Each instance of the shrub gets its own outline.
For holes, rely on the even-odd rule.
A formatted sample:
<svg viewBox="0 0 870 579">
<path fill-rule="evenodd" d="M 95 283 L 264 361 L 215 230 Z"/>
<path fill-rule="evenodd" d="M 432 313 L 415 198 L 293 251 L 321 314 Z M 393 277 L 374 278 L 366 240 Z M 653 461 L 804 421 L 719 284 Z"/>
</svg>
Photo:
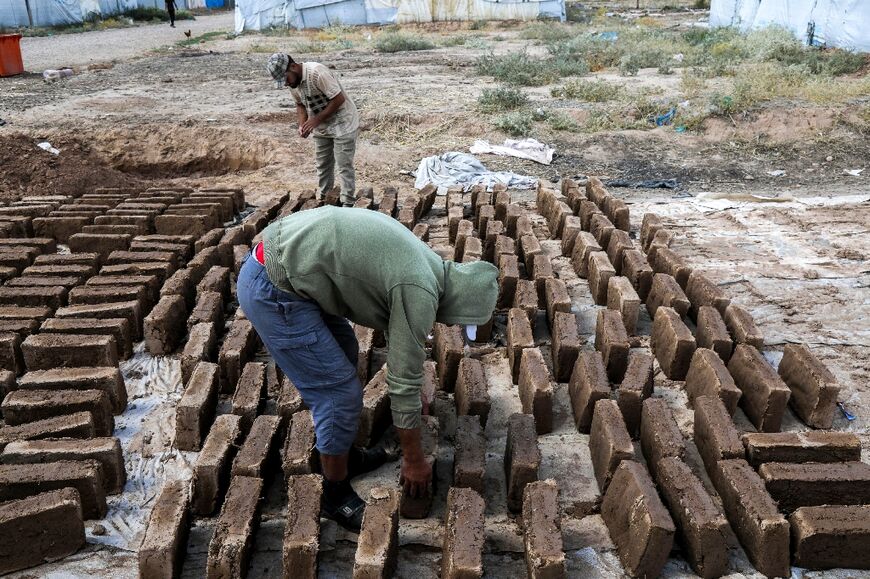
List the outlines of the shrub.
<svg viewBox="0 0 870 579">
<path fill-rule="evenodd" d="M 530 57 L 526 52 L 522 51 L 497 56 L 491 53 L 480 56 L 477 61 L 477 72 L 481 75 L 491 76 L 498 80 L 509 84 L 521 86 L 540 86 L 556 80 L 561 77 L 584 74 L 589 71 L 585 62 L 575 59 L 558 57 L 546 60 Z"/>
<path fill-rule="evenodd" d="M 576 120 L 568 115 L 563 113 L 557 113 L 550 115 L 548 122 L 551 129 L 558 131 L 578 132 L 583 129 Z"/>
<path fill-rule="evenodd" d="M 625 88 L 621 85 L 611 84 L 602 80 L 593 81 L 579 80 L 569 80 L 563 87 L 553 89 L 551 92 L 552 96 L 578 100 L 588 102 L 604 102 L 617 99 Z"/>
<path fill-rule="evenodd" d="M 533 120 L 531 114 L 526 112 L 513 112 L 496 118 L 494 123 L 497 128 L 512 136 L 519 137 L 526 137 L 531 131 Z"/>
<path fill-rule="evenodd" d="M 570 29 L 553 22 L 534 22 L 528 26 L 521 32 L 520 37 L 524 39 L 537 40 L 545 42 L 551 42 L 565 40 L 572 37 L 573 35 Z"/>
<path fill-rule="evenodd" d="M 388 32 L 379 36 L 375 42 L 374 47 L 378 52 L 387 53 L 394 53 L 404 51 L 410 51 L 427 50 L 435 48 L 435 45 L 427 39 L 419 36 L 413 36 L 399 32 Z"/>
<path fill-rule="evenodd" d="M 489 113 L 507 111 L 523 107 L 528 104 L 528 97 L 521 91 L 514 88 L 501 87 L 494 89 L 484 89 L 478 99 L 478 107 L 481 111 Z"/>
</svg>

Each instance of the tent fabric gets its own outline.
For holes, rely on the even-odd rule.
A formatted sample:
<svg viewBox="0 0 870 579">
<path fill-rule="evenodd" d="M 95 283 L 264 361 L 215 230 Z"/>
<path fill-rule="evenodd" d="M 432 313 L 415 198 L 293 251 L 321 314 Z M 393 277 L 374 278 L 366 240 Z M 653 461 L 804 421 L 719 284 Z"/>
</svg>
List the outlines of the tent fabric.
<svg viewBox="0 0 870 579">
<path fill-rule="evenodd" d="M 709 24 L 714 27 L 734 26 L 744 30 L 758 29 L 774 25 L 785 27 L 805 42 L 862 52 L 870 52 L 870 3 L 866 0 L 712 0 Z M 813 32 L 812 40 L 809 35 L 810 28 Z"/>
<path fill-rule="evenodd" d="M 36 27 L 44 27 L 75 24 L 94 18 L 106 17 L 139 7 L 151 7 L 163 9 L 165 5 L 165 0 L 0 0 L 0 27 L 14 28 L 30 26 L 27 10 L 29 4 L 33 21 L 32 25 Z M 205 0 L 175 0 L 180 9 L 205 6 Z"/>
</svg>

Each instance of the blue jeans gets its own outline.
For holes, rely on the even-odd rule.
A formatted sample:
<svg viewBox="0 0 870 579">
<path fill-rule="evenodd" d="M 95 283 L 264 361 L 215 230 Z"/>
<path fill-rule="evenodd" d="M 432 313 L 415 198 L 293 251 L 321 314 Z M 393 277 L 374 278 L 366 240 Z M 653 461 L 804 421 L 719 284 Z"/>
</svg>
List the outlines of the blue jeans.
<svg viewBox="0 0 870 579">
<path fill-rule="evenodd" d="M 324 455 L 339 455 L 349 451 L 356 437 L 362 405 L 362 386 L 357 375 L 358 343 L 352 328 L 346 319 L 325 313 L 316 302 L 281 290 L 271 283 L 264 266 L 248 254 L 238 275 L 237 288 L 239 304 L 278 366 L 297 388 L 312 414 L 316 433 L 316 447 Z"/>
</svg>

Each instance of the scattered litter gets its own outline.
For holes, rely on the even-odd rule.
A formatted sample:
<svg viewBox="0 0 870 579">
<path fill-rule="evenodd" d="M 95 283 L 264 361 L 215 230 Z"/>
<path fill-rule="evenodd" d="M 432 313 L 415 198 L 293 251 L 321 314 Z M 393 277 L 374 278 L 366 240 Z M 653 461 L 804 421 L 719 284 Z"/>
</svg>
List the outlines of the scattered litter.
<svg viewBox="0 0 870 579">
<path fill-rule="evenodd" d="M 673 60 L 680 63 L 684 61 L 684 54 L 682 53 L 678 53 L 672 56 Z"/>
<path fill-rule="evenodd" d="M 45 141 L 37 144 L 37 148 L 38 147 L 42 149 L 55 155 L 58 155 L 60 152 L 60 150 L 53 147 L 49 142 Z"/>
<path fill-rule="evenodd" d="M 654 189 L 658 188 L 671 189 L 675 189 L 678 187 L 678 183 L 677 179 L 664 179 L 654 180 L 632 181 L 616 179 L 605 182 L 605 185 L 612 187 L 623 188 L 639 188 Z"/>
<path fill-rule="evenodd" d="M 769 171 L 768 170 L 767 175 L 774 177 L 779 177 L 784 176 L 786 175 L 786 171 L 782 170 L 772 170 L 774 171 Z"/>
<path fill-rule="evenodd" d="M 852 169 L 850 170 L 844 170 L 844 173 L 851 176 L 859 177 L 865 169 Z"/>
<path fill-rule="evenodd" d="M 44 81 L 49 82 L 53 82 L 60 79 L 72 76 L 74 73 L 72 69 L 66 68 L 61 69 L 48 69 L 43 72 Z"/>
<path fill-rule="evenodd" d="M 531 160 L 538 163 L 547 165 L 551 164 L 555 149 L 532 138 L 527 138 L 520 140 L 506 139 L 503 145 L 493 145 L 484 140 L 477 140 L 470 148 L 470 152 L 475 155 L 484 154 L 493 154 L 503 156 L 509 156 Z"/>
<path fill-rule="evenodd" d="M 675 132 L 680 133 L 684 133 L 687 131 L 687 127 L 682 125 L 680 126 L 675 127 Z"/>
<path fill-rule="evenodd" d="M 685 198 L 693 198 L 694 196 L 693 194 L 687 191 L 679 191 L 681 192 L 677 192 L 671 197 L 676 199 Z"/>
<path fill-rule="evenodd" d="M 852 414 L 847 410 L 842 402 L 838 402 L 837 404 L 839 408 L 845 417 L 848 421 L 854 421 L 856 418 L 856 416 Z"/>
<path fill-rule="evenodd" d="M 676 108 L 674 107 L 667 112 L 659 116 L 655 117 L 655 124 L 658 126 L 670 125 L 676 113 Z"/>
<path fill-rule="evenodd" d="M 828 162 L 832 162 L 833 160 L 833 156 L 830 156 L 830 155 L 826 157 L 826 161 Z"/>
<path fill-rule="evenodd" d="M 7 123 L 8 122 L 1 118 L 0 119 L 0 126 L 5 126 Z"/>
<path fill-rule="evenodd" d="M 608 32 L 602 32 L 598 33 L 598 37 L 603 40 L 614 41 L 618 40 L 618 33 L 614 31 L 610 31 Z"/>
<path fill-rule="evenodd" d="M 507 171 L 498 172 L 489 170 L 475 157 L 467 153 L 455 152 L 448 152 L 438 156 L 425 157 L 421 160 L 415 175 L 415 188 L 420 189 L 431 183 L 439 186 L 439 194 L 441 189 L 453 186 L 460 186 L 466 191 L 470 190 L 474 185 L 483 185 L 490 191 L 495 184 L 503 184 L 509 188 L 516 189 L 532 189 L 537 186 L 537 178 L 530 176 L 520 175 Z"/>
</svg>

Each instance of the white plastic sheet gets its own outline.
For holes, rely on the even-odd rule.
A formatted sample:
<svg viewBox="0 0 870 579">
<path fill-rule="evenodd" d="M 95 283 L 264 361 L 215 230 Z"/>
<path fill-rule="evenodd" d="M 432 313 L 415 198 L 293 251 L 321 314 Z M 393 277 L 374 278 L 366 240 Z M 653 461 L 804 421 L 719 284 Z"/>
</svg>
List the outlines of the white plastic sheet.
<svg viewBox="0 0 870 579">
<path fill-rule="evenodd" d="M 532 138 L 528 138 L 520 140 L 506 139 L 503 145 L 493 145 L 484 140 L 477 140 L 470 149 L 471 153 L 476 155 L 483 154 L 493 154 L 503 156 L 510 156 L 534 161 L 538 163 L 547 165 L 551 164 L 555 149 Z"/>
<path fill-rule="evenodd" d="M 484 185 L 489 191 L 497 184 L 502 184 L 513 189 L 531 189 L 537 186 L 537 178 L 529 176 L 519 175 L 508 171 L 498 172 L 490 171 L 476 158 L 470 154 L 458 152 L 448 152 L 438 156 L 426 157 L 421 160 L 416 173 L 415 188 L 420 189 L 431 183 L 441 188 L 460 186 L 466 191 L 477 185 Z"/>
<path fill-rule="evenodd" d="M 870 3 L 866 0 L 712 0 L 710 22 L 713 27 L 735 26 L 743 30 L 757 29 L 773 25 L 784 26 L 805 42 L 809 41 L 808 29 L 813 28 L 813 42 L 828 46 L 863 52 L 870 52 Z"/>
</svg>

